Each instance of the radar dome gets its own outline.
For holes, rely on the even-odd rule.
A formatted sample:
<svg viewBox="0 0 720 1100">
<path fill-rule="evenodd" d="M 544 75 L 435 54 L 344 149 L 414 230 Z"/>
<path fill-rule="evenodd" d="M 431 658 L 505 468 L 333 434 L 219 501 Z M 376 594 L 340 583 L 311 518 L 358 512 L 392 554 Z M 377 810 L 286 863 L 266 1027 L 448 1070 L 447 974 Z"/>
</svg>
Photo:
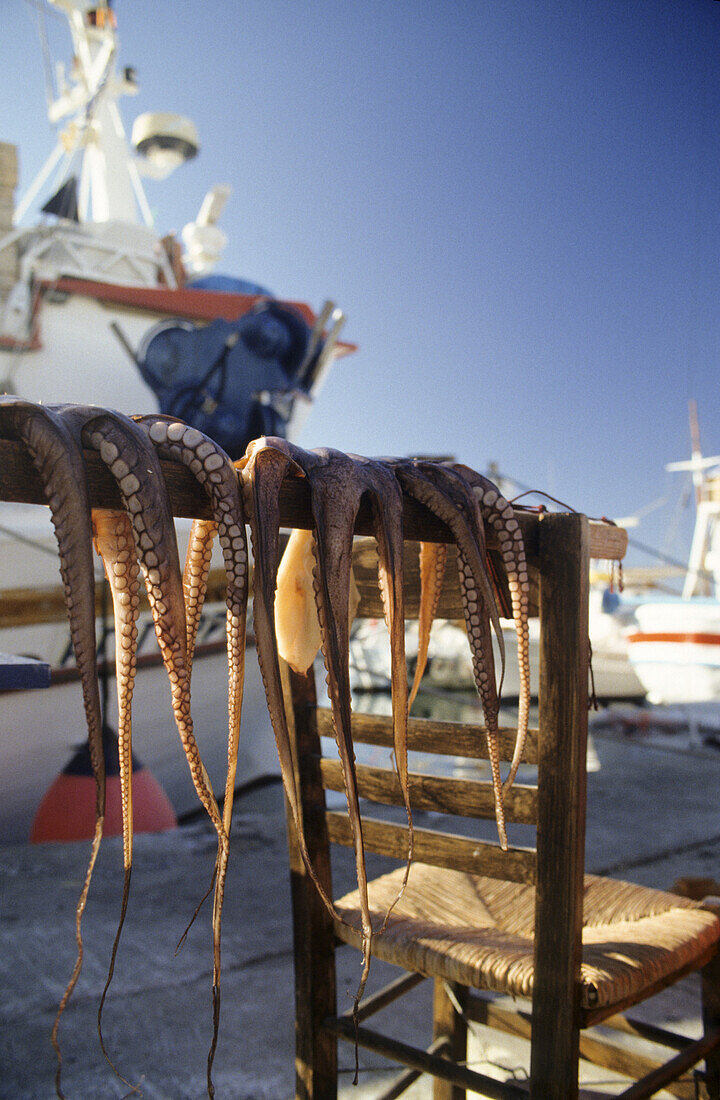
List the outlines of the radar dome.
<svg viewBox="0 0 720 1100">
<path fill-rule="evenodd" d="M 197 155 L 199 147 L 197 129 L 191 120 L 179 115 L 161 112 L 148 112 L 141 115 L 135 120 L 132 131 L 132 144 L 138 154 L 145 158 L 157 170 L 169 172 L 181 164 Z"/>
</svg>

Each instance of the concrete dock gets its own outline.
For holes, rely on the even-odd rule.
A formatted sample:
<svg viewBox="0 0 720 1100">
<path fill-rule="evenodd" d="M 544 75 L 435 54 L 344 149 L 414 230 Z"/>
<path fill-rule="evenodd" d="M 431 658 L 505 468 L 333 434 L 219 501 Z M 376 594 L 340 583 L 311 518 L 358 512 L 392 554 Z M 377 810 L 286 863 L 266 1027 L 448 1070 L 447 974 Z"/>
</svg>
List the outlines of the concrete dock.
<svg viewBox="0 0 720 1100">
<path fill-rule="evenodd" d="M 130 903 L 115 975 L 104 1013 L 104 1037 L 119 1072 L 149 1100 L 197 1100 L 205 1095 L 205 1066 L 211 1031 L 210 905 L 206 905 L 177 958 L 173 949 L 211 878 L 215 847 L 212 830 L 201 822 L 166 834 L 137 837 Z M 290 1100 L 294 1093 L 293 989 L 290 904 L 282 795 L 278 783 L 251 792 L 238 800 L 232 837 L 232 858 L 223 922 L 222 1019 L 214 1076 L 218 1100 Z M 720 752 L 679 753 L 595 735 L 593 745 L 599 767 L 588 775 L 588 870 L 666 888 L 685 875 L 720 877 Z M 75 960 L 74 911 L 87 860 L 88 844 L 0 847 L 0 1100 L 52 1100 L 56 1057 L 48 1040 L 57 1005 Z M 95 1022 L 120 908 L 122 869 L 120 840 L 105 840 L 94 876 L 84 924 L 85 960 L 82 977 L 59 1030 L 64 1057 L 63 1086 L 68 1100 L 97 1100 L 128 1096 L 129 1088 L 112 1073 L 99 1047 Z M 341 1096 L 363 1100 L 396 1071 L 376 1056 L 362 1051 L 360 1085 L 352 1087 L 353 1048 L 342 1045 Z M 662 998 L 646 1015 L 692 1033 L 699 1027 L 696 983 L 692 979 Z M 471 1059 L 484 1072 L 515 1073 L 523 1051 L 485 1033 L 472 1040 Z M 427 1039 L 428 982 L 405 1001 L 399 1037 Z M 341 954 L 339 996 L 348 1006 L 359 977 L 359 954 Z M 430 1083 L 420 1082 L 407 1092 L 408 1100 L 426 1100 Z M 605 1088 L 609 1074 L 594 1070 L 587 1087 Z M 375 986 L 388 976 L 376 960 L 370 978 Z"/>
</svg>

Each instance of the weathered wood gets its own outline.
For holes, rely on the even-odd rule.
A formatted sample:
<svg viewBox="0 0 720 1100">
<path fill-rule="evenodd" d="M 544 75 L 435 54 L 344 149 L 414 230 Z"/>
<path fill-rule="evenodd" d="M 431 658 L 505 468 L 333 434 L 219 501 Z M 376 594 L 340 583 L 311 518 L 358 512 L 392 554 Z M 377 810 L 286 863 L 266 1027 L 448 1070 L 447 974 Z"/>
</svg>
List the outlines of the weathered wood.
<svg viewBox="0 0 720 1100">
<path fill-rule="evenodd" d="M 717 952 L 716 945 L 711 945 L 701 955 L 696 957 L 685 965 L 674 970 L 669 974 L 644 986 L 642 993 L 615 1002 L 610 1006 L 591 1009 L 582 1009 L 581 1014 L 581 1028 L 587 1028 L 599 1024 L 603 1024 L 617 1013 L 624 1012 L 642 1001 L 649 999 L 688 975 L 693 973 L 713 960 Z"/>
<path fill-rule="evenodd" d="M 13 440 L 0 439 L 0 467 L 2 474 L 0 498 L 7 501 L 44 504 L 45 498 L 39 478 L 23 445 Z M 180 517 L 212 518 L 207 495 L 182 463 L 162 461 L 161 465 L 168 488 L 173 515 Z M 98 454 L 93 451 L 84 451 L 84 458 L 88 472 L 91 506 L 101 508 L 121 508 L 121 502 L 117 486 Z M 281 496 L 281 519 L 284 527 L 312 528 L 309 489 L 305 480 L 299 478 L 286 481 Z M 405 508 L 405 529 L 410 538 L 416 533 L 428 541 L 448 541 L 450 536 L 446 527 L 422 506 L 413 500 L 407 500 Z M 365 502 L 361 507 L 356 530 L 360 534 L 370 535 L 374 531 L 370 506 Z"/>
<path fill-rule="evenodd" d="M 337 1042 L 323 1026 L 323 1020 L 336 1012 L 336 991 L 333 923 L 308 872 L 301 855 L 292 815 L 286 801 L 293 920 L 296 1026 L 296 1100 L 334 1100 L 337 1094 Z M 310 797 L 301 799 L 301 824 L 312 864 L 328 896 L 332 898 L 332 882 L 327 832 L 322 808 L 323 795 L 317 757 L 319 743 L 312 705 L 315 699 L 314 677 L 297 675 L 283 662 L 281 667 L 287 704 L 287 718 L 295 763 L 297 791 L 309 792 Z M 292 707 L 293 697 L 298 704 Z"/>
<path fill-rule="evenodd" d="M 44 505 L 45 499 L 40 481 L 23 445 L 13 440 L 0 438 L 1 500 Z M 211 518 L 210 506 L 206 494 L 182 463 L 162 461 L 161 465 L 168 488 L 173 514 L 179 517 Z M 308 487 L 304 480 L 298 478 L 285 483 L 281 496 L 281 524 L 286 527 L 313 528 Z M 85 451 L 84 456 L 88 472 L 91 506 L 101 508 L 119 508 L 121 503 L 117 486 L 97 453 L 93 451 Z M 407 499 L 404 504 L 404 526 L 406 538 L 445 542 L 452 541 L 446 526 L 415 500 Z M 603 524 L 592 524 L 592 544 L 590 548 L 593 556 L 619 560 L 624 556 L 627 544 L 627 534 L 623 529 Z M 531 563 L 535 560 L 537 549 L 538 516 L 534 513 L 517 511 L 517 518 L 523 532 L 528 557 Z M 372 535 L 374 528 L 369 504 L 362 502 L 355 533 L 361 535 Z M 495 539 L 489 531 L 488 546 L 496 547 Z"/>
<path fill-rule="evenodd" d="M 580 978 L 586 791 L 586 757 L 588 694 L 588 525 L 585 517 L 573 515 L 546 515 L 540 525 L 540 612 L 542 625 L 540 651 L 537 864 L 538 878 L 534 956 L 533 1039 L 531 1061 L 531 1100 L 575 1100 L 578 1094 L 577 1064 L 580 1026 Z"/>
<path fill-rule="evenodd" d="M 625 1075 L 631 1078 L 652 1072 L 660 1068 L 657 1060 L 645 1056 L 625 1045 L 621 1046 L 596 1036 L 583 1033 L 580 1037 L 580 1055 L 592 1063 Z M 532 1037 L 531 1016 L 529 1012 L 508 1009 L 481 995 L 472 994 L 465 1008 L 466 1016 L 472 1021 L 529 1041 Z M 688 1080 L 668 1084 L 665 1089 L 681 1100 L 695 1100 L 694 1082 Z M 683 1049 L 693 1041 L 686 1038 L 683 1044 Z"/>
<path fill-rule="evenodd" d="M 45 505 L 45 498 L 40 480 L 24 447 L 19 443 L 0 438 L 0 468 L 2 472 L 0 487 L 1 500 Z M 212 518 L 209 501 L 204 491 L 182 463 L 162 461 L 161 465 L 170 496 L 173 515 L 187 517 Z M 123 507 L 117 485 L 96 451 L 85 451 L 83 456 L 86 465 L 91 507 L 117 509 Z"/>
<path fill-rule="evenodd" d="M 619 561 L 624 558 L 628 543 L 628 535 L 626 530 L 611 523 L 594 520 L 596 521 L 588 521 L 588 553 L 590 558 L 596 560 Z"/>
<path fill-rule="evenodd" d="M 380 989 L 373 994 L 364 997 L 359 1004 L 357 1014 L 357 1022 L 361 1022 L 383 1009 L 425 980 L 425 976 L 419 973 L 411 972 L 401 976 Z M 344 1013 L 344 1015 L 352 1016 L 352 1013 Z"/>
<path fill-rule="evenodd" d="M 702 1010 L 703 1024 L 706 1032 L 720 1027 L 720 954 L 716 954 L 711 960 L 707 961 L 702 970 Z M 708 1096 L 711 1100 L 720 1100 L 720 1047 L 706 1055 L 706 1085 Z"/>
<path fill-rule="evenodd" d="M 408 748 L 414 751 L 475 759 L 488 759 L 485 727 L 480 725 L 462 725 L 458 723 L 425 719 L 410 718 L 408 724 Z M 352 715 L 352 732 L 354 741 L 373 745 L 393 747 L 393 731 L 392 720 L 389 716 L 371 715 L 358 712 Z M 499 745 L 500 759 L 509 761 L 512 756 L 517 731 L 513 728 L 504 727 L 499 730 Z M 332 737 L 333 731 L 331 711 L 323 706 L 317 713 L 318 730 L 321 736 Z M 537 763 L 537 729 L 529 729 L 523 761 L 531 765 Z"/>
<path fill-rule="evenodd" d="M 467 1037 L 468 1031 L 464 1011 L 468 996 L 467 988 L 456 983 L 450 985 L 453 995 L 453 999 L 449 996 L 445 980 L 435 978 L 434 985 L 433 1008 L 433 1035 L 435 1040 L 445 1039 L 447 1057 L 459 1064 L 464 1064 L 467 1059 Z M 433 1100 L 465 1100 L 466 1094 L 465 1088 L 441 1078 L 435 1078 L 433 1088 Z M 457 1011 L 456 1004 L 462 1011 L 462 1015 Z"/>
<path fill-rule="evenodd" d="M 717 1050 L 720 1044 L 720 1026 L 715 1031 L 706 1033 L 702 1038 L 693 1043 L 662 1066 L 653 1071 L 619 1095 L 619 1100 L 648 1100 L 669 1083 L 687 1071 L 712 1052 Z M 711 1098 L 713 1093 L 707 1093 Z"/>
<path fill-rule="evenodd" d="M 8 628 L 64 620 L 67 616 L 64 591 L 61 585 L 43 587 L 0 589 L 0 628 Z M 225 601 L 227 582 L 224 568 L 210 570 L 205 604 Z M 101 580 L 95 583 L 95 611 L 97 618 L 103 615 L 106 606 L 103 588 L 105 582 Z M 149 611 L 149 606 L 144 588 L 140 594 L 140 611 Z"/>
<path fill-rule="evenodd" d="M 495 817 L 494 795 L 491 783 L 465 779 L 453 779 L 415 773 L 409 773 L 411 807 L 415 809 L 468 817 L 490 819 Z M 393 769 L 356 765 L 359 795 L 371 801 L 400 806 L 404 805 L 398 777 Z M 504 796 L 505 820 L 528 824 L 535 824 L 537 812 L 537 788 L 517 784 Z M 344 791 L 344 782 L 340 761 L 324 758 L 320 763 L 324 786 L 335 791 Z"/>
<path fill-rule="evenodd" d="M 688 1036 L 675 1033 L 646 1021 L 641 1020 L 618 1013 L 603 1020 L 603 1027 L 608 1029 L 615 1030 L 660 1044 L 676 1050 L 682 1050 L 692 1041 Z"/>
<path fill-rule="evenodd" d="M 454 1065 L 447 1060 L 365 1027 L 355 1029 L 352 1021 L 342 1016 L 326 1022 L 341 1037 L 351 1042 L 358 1041 L 360 1045 L 410 1067 L 456 1083 L 466 1089 L 472 1089 L 490 1100 L 527 1100 L 527 1091 L 511 1082 L 502 1082 L 461 1066 Z"/>
<path fill-rule="evenodd" d="M 399 1074 L 374 1100 L 399 1100 L 405 1093 L 410 1086 L 422 1076 L 422 1071 L 418 1069 L 409 1069 Z M 425 1052 L 431 1055 L 446 1053 L 447 1042 L 441 1038 L 432 1042 Z"/>
<path fill-rule="evenodd" d="M 419 862 L 521 883 L 534 884 L 536 879 L 536 855 L 534 849 L 512 848 L 504 852 L 495 844 L 453 834 L 436 832 L 415 827 L 414 832 L 414 858 Z M 363 834 L 367 850 L 402 861 L 407 859 L 408 839 L 408 827 L 366 817 L 363 822 Z M 329 837 L 331 841 L 348 847 L 352 846 L 352 835 L 347 814 L 337 811 L 329 811 L 326 817 Z"/>
</svg>

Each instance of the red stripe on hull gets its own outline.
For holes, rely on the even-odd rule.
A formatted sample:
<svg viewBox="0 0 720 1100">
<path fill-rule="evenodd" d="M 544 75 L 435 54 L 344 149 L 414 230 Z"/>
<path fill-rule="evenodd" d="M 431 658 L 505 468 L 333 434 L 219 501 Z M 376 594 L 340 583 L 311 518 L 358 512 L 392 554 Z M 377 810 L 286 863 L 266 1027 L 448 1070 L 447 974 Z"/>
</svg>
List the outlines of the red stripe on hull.
<svg viewBox="0 0 720 1100">
<path fill-rule="evenodd" d="M 233 321 L 248 312 L 259 302 L 269 300 L 264 296 L 185 288 L 154 287 L 136 287 L 63 277 L 52 282 L 40 281 L 41 290 L 50 290 L 83 296 L 129 308 L 197 321 L 210 322 L 217 319 Z M 312 329 L 317 316 L 306 303 L 277 299 L 279 305 L 295 309 Z M 336 345 L 336 356 L 341 357 L 357 350 L 357 344 L 339 340 Z M 21 345 L 25 351 L 42 347 L 36 328 L 32 341 Z"/>
<path fill-rule="evenodd" d="M 267 299 L 263 296 L 232 293 L 189 288 L 151 287 L 137 287 L 79 279 L 71 277 L 63 277 L 50 283 L 44 281 L 43 286 L 54 291 L 71 293 L 134 308 L 196 320 L 210 321 L 221 318 L 232 322 L 249 311 L 257 303 Z M 295 302 L 279 302 L 300 312 L 311 328 L 316 317 L 306 304 Z"/>
</svg>

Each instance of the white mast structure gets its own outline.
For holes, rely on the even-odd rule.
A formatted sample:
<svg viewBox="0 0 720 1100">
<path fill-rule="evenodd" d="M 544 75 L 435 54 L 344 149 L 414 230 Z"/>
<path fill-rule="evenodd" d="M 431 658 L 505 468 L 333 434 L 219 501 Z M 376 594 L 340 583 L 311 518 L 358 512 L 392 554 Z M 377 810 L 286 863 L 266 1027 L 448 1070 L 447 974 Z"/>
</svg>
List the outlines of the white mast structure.
<svg viewBox="0 0 720 1100">
<path fill-rule="evenodd" d="M 147 112 L 136 119 L 128 142 L 117 101 L 123 96 L 136 95 L 138 89 L 132 69 L 117 70 L 119 43 L 111 0 L 48 0 L 68 18 L 74 54 L 70 73 L 58 64 L 59 95 L 47 108 L 51 124 L 64 123 L 55 147 L 15 211 L 14 224 L 18 227 L 45 187 L 68 187 L 70 206 L 63 209 L 61 202 L 48 209 L 66 222 L 54 228 L 55 245 L 63 236 L 68 246 L 60 257 L 56 246 L 50 263 L 50 250 L 42 243 L 38 251 L 28 239 L 28 230 L 17 229 L 12 238 L 0 242 L 0 249 L 24 237 L 25 276 L 31 263 L 36 274 L 39 266 L 60 264 L 64 273 L 87 278 L 115 277 L 132 285 L 154 285 L 159 261 L 166 285 L 175 285 L 174 275 L 162 256 L 159 260 L 152 216 L 140 176 L 161 179 L 198 152 L 198 135 L 192 120 L 166 112 Z M 186 265 L 195 275 L 210 272 L 225 245 L 226 237 L 216 224 L 231 190 L 227 185 L 218 185 L 207 193 L 195 220 L 182 228 Z M 78 190 L 73 194 L 73 176 Z M 154 262 L 147 263 L 154 251 Z"/>
<path fill-rule="evenodd" d="M 690 419 L 692 443 L 692 456 L 690 460 L 666 464 L 666 471 L 691 471 L 696 497 L 696 521 L 683 591 L 683 599 L 711 595 L 710 574 L 712 574 L 716 596 L 720 596 L 720 456 L 703 457 L 701 449 L 698 426 L 696 403 L 690 401 Z"/>
<path fill-rule="evenodd" d="M 21 221 L 43 187 L 60 165 L 59 182 L 77 157 L 81 160 L 77 214 L 81 222 L 106 222 L 111 220 L 152 226 L 152 215 L 141 183 L 137 166 L 130 152 L 117 102 L 119 97 L 138 93 L 131 69 L 118 75 L 116 63 L 119 46 L 113 11 L 106 2 L 91 3 L 86 0 L 48 0 L 65 14 L 71 31 L 74 57 L 69 78 L 62 63 L 58 63 L 59 95 L 48 107 L 48 118 L 53 125 L 68 120 L 58 137 L 57 144 L 16 211 L 15 222 Z"/>
</svg>

